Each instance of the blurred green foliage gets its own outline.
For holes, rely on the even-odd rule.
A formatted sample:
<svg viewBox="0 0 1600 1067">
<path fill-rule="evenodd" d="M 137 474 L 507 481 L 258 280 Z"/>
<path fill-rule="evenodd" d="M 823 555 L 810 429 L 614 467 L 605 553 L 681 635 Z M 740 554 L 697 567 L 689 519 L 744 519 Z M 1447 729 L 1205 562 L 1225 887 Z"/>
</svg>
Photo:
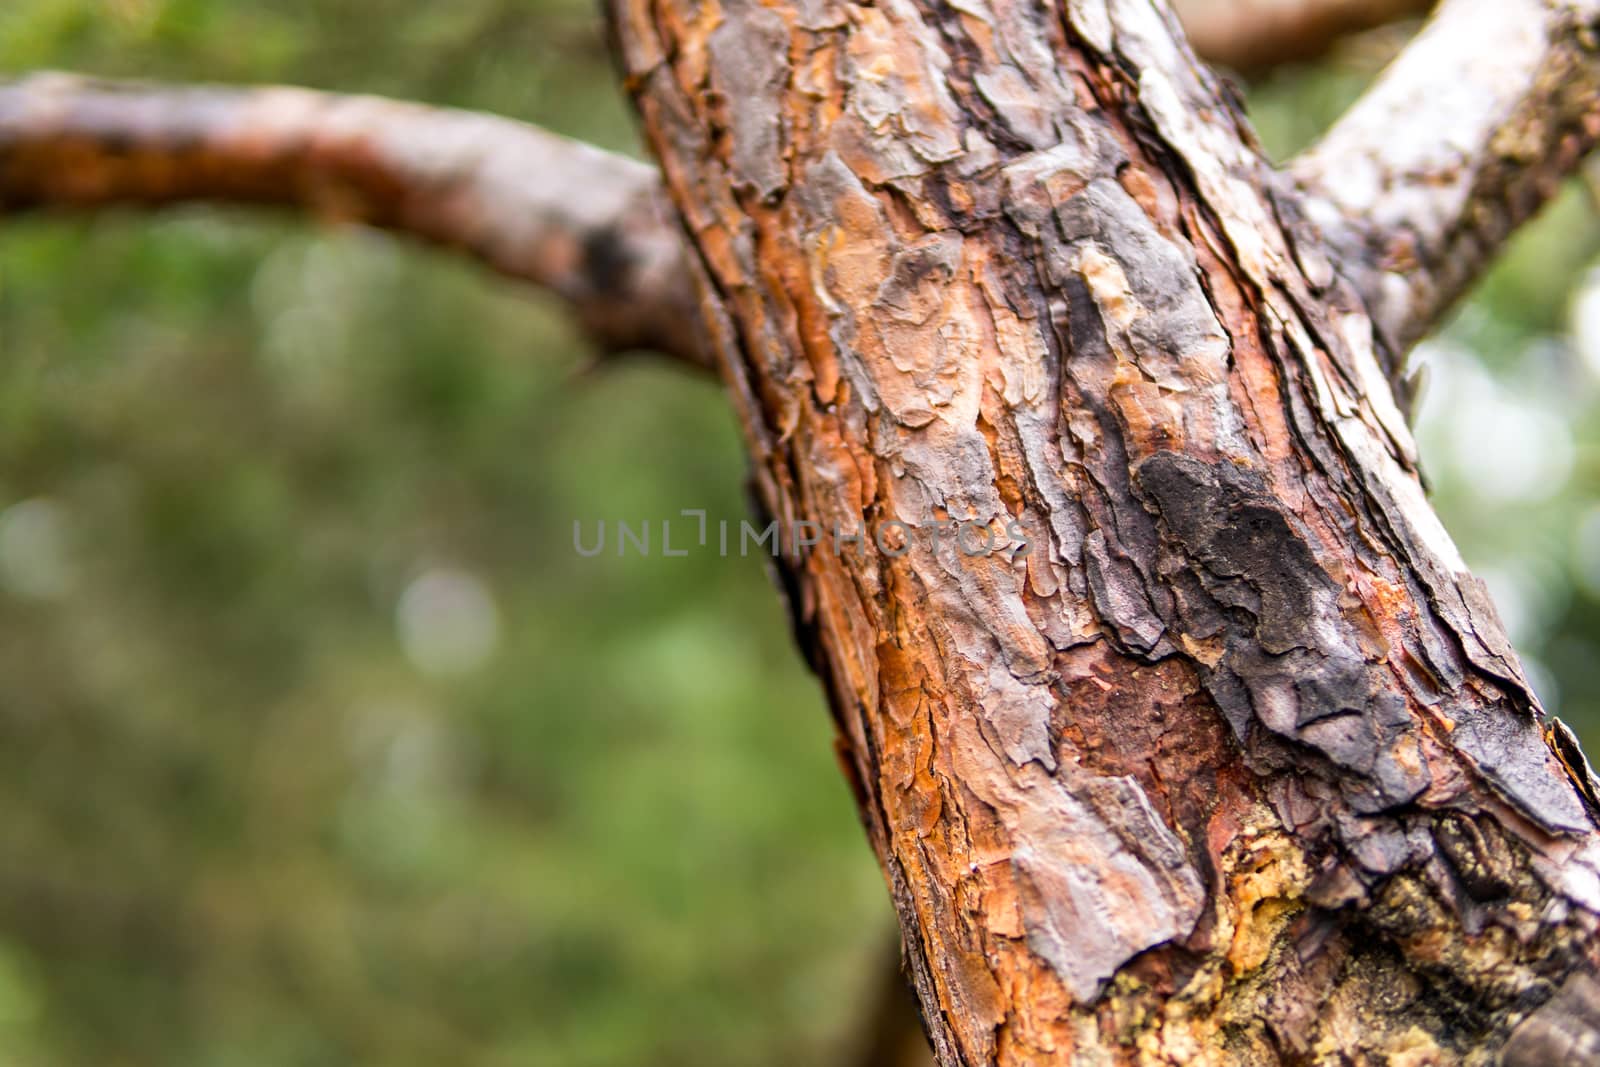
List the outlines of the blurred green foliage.
<svg viewBox="0 0 1600 1067">
<path fill-rule="evenodd" d="M 831 726 L 758 559 L 575 558 L 571 521 L 658 519 L 690 506 L 742 518 L 743 451 L 717 387 L 645 356 L 594 370 L 559 305 L 469 266 L 365 231 L 314 231 L 286 219 L 195 209 L 152 217 L 9 221 L 0 233 L 0 742 L 0 1065 L 673 1064 L 830 1063 L 852 1038 L 891 931 L 885 894 L 831 751 Z M 0 7 L 0 64 L 188 80 L 279 81 L 393 94 L 514 114 L 615 147 L 635 143 L 591 5 L 566 2 L 27 2 Z M 452 624 L 477 635 L 452 653 Z"/>
<path fill-rule="evenodd" d="M 0 1065 L 270 1066 L 331 1064 L 837 1064 L 861 1024 L 889 931 L 884 893 L 831 754 L 829 721 L 756 560 L 574 557 L 571 521 L 661 518 L 695 506 L 734 521 L 743 515 L 740 443 L 716 388 L 644 357 L 588 371 L 582 343 L 550 301 L 451 260 L 365 231 L 310 231 L 291 220 L 191 208 L 158 216 L 7 220 L 0 240 Z M 1600 323 L 1569 333 L 1571 297 L 1600 246 L 1594 209 L 1577 186 L 1514 250 L 1428 357 L 1444 380 L 1422 429 L 1439 500 L 1471 561 L 1488 571 L 1546 691 L 1594 742 L 1600 737 L 1600 512 L 1594 512 Z M 636 144 L 591 5 L 570 0 L 457 0 L 444 6 L 379 0 L 10 0 L 0 11 L 0 70 L 55 68 L 190 81 L 288 82 L 489 109 L 625 150 Z M 1383 42 L 1271 79 L 1253 97 L 1264 139 L 1282 154 L 1315 135 L 1372 75 Z M 1528 429 L 1560 454 L 1555 466 L 1509 439 Z M 1481 463 L 1500 463 L 1491 496 L 1478 491 Z"/>
</svg>

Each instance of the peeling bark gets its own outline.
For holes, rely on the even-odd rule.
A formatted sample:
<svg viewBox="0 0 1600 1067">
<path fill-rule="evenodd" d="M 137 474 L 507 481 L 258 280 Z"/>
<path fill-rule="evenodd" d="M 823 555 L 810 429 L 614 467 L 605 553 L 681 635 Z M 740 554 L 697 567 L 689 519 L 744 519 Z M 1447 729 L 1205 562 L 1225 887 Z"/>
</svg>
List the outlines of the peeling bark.
<svg viewBox="0 0 1600 1067">
<path fill-rule="evenodd" d="M 837 2 L 833 0 L 615 0 L 613 11 L 628 81 L 692 243 L 709 336 L 747 435 L 758 502 L 772 517 L 850 532 L 897 521 L 915 530 L 892 552 L 870 537 L 796 552 L 785 565 L 799 631 L 829 690 L 867 826 L 898 908 L 909 967 L 941 1064 L 1370 1062 L 1531 1064 L 1548 1050 L 1593 1047 L 1600 871 L 1593 782 L 1569 735 L 1541 712 L 1481 584 L 1467 572 L 1418 485 L 1413 441 L 1388 382 L 1396 369 L 1342 257 L 1306 220 L 1308 202 L 1265 164 L 1233 100 L 1194 59 L 1169 16 L 1145 0 Z M 939 519 L 1024 530 L 1028 549 L 972 556 L 927 534 Z"/>
</svg>

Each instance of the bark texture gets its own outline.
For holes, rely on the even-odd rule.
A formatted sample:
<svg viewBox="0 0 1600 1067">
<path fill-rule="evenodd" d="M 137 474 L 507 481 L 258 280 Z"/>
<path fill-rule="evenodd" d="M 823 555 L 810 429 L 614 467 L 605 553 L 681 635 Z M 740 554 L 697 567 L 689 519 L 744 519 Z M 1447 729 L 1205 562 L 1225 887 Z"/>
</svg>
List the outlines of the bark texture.
<svg viewBox="0 0 1600 1067">
<path fill-rule="evenodd" d="M 682 244 L 652 167 L 509 119 L 381 99 L 286 88 L 169 87 L 45 74 L 0 84 L 0 212 L 48 209 L 81 211 L 121 205 L 150 207 L 200 200 L 297 208 L 328 220 L 366 223 L 464 251 L 504 274 L 545 287 L 569 303 L 588 335 L 605 351 L 650 347 L 693 362 L 702 362 L 690 287 L 682 267 Z"/>
<path fill-rule="evenodd" d="M 899 521 L 891 536 L 794 548 L 784 571 L 798 630 L 829 691 L 868 828 L 898 909 L 911 973 L 941 1064 L 1140 1063 L 1558 1063 L 1596 1042 L 1600 852 L 1593 782 L 1569 735 L 1541 713 L 1490 604 L 1423 498 L 1410 433 L 1387 382 L 1395 361 L 1296 191 L 1264 163 L 1233 100 L 1193 58 L 1169 14 L 1145 0 L 877 0 L 614 0 L 628 81 L 690 237 L 713 349 L 747 432 L 757 499 L 774 518 L 848 533 Z M 968 557 L 936 520 L 1024 530 L 1028 549 Z"/>
</svg>

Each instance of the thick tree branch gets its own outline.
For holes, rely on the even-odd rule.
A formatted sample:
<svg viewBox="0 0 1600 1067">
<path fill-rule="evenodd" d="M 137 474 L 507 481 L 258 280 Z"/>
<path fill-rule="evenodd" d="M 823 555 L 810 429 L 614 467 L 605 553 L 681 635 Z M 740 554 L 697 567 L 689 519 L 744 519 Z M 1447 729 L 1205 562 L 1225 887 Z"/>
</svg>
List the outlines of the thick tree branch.
<svg viewBox="0 0 1600 1067">
<path fill-rule="evenodd" d="M 1245 73 L 1255 73 L 1286 63 L 1320 58 L 1341 38 L 1428 12 L 1433 0 L 1176 0 L 1174 5 L 1195 51 L 1209 61 Z"/>
<path fill-rule="evenodd" d="M 1548 199 L 1600 136 L 1600 0 L 1446 0 L 1437 14 L 1374 87 L 1321 142 L 1292 164 L 1292 173 L 1311 193 L 1311 210 L 1343 255 L 1343 269 L 1362 293 L 1390 350 L 1398 354 L 1428 331 L 1484 269 L 1505 240 Z"/>
<path fill-rule="evenodd" d="M 0 85 L 0 211 L 97 208 L 122 204 L 157 205 L 204 199 L 294 207 L 328 218 L 366 223 L 466 251 L 499 272 L 549 288 L 569 303 L 592 338 L 605 349 L 653 348 L 698 363 L 692 299 L 682 268 L 682 245 L 652 167 L 512 120 L 367 97 L 342 96 L 288 88 L 178 88 L 94 81 L 51 73 Z"/>
</svg>

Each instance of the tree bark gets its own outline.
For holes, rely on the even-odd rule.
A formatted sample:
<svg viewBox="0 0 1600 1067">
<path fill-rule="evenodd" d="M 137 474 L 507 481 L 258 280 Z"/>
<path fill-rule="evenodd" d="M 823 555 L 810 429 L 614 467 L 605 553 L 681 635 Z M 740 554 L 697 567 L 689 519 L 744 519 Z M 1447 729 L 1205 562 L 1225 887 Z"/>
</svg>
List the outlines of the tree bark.
<svg viewBox="0 0 1600 1067">
<path fill-rule="evenodd" d="M 744 424 L 759 504 L 783 523 L 827 532 L 817 546 L 791 541 L 783 566 L 800 637 L 827 687 L 867 826 L 898 909 L 909 967 L 940 1063 L 1508 1063 L 1517 1067 L 1591 1060 L 1600 1040 L 1600 855 L 1594 782 L 1568 733 L 1542 713 L 1488 600 L 1423 498 L 1409 429 L 1389 385 L 1398 353 L 1375 334 L 1347 248 L 1311 227 L 1306 199 L 1263 161 L 1233 100 L 1193 58 L 1169 14 L 1145 0 L 883 0 L 865 7 L 825 0 L 614 0 L 614 20 L 629 84 L 689 236 L 710 345 Z M 1013 550 L 969 556 L 940 520 L 970 522 Z"/>
</svg>

